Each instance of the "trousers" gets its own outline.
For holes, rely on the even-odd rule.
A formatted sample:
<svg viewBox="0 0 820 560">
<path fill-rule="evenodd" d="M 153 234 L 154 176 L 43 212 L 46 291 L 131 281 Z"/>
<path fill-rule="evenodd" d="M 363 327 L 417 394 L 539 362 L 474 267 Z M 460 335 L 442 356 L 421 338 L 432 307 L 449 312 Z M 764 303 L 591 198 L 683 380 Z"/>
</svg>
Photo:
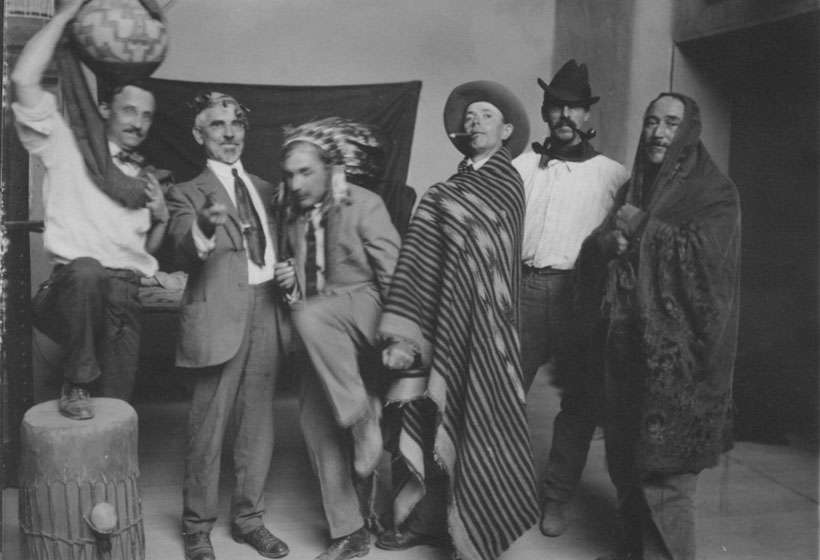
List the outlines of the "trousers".
<svg viewBox="0 0 820 560">
<path fill-rule="evenodd" d="M 643 388 L 643 377 L 635 372 L 644 370 L 639 356 L 633 352 L 613 352 L 608 355 L 606 383 L 605 445 L 608 470 L 616 489 L 626 551 L 643 560 L 695 560 L 695 518 L 694 499 L 698 475 L 694 473 L 667 473 L 649 472 L 638 466 L 635 451 L 641 432 L 641 408 L 639 404 Z"/>
<path fill-rule="evenodd" d="M 374 351 L 377 341 L 377 324 L 381 311 L 379 295 L 374 286 L 331 296 L 319 296 L 313 297 L 292 307 L 293 323 L 303 342 L 315 372 L 323 386 L 333 414 L 339 426 L 349 427 L 364 416 L 369 410 L 368 395 L 360 365 L 362 354 Z"/>
<path fill-rule="evenodd" d="M 194 371 L 194 386 L 189 418 L 189 438 L 186 456 L 183 489 L 183 529 L 185 533 L 210 532 L 217 519 L 221 454 L 229 419 L 232 419 L 234 486 L 231 502 L 231 523 L 243 534 L 263 525 L 264 489 L 274 448 L 274 426 L 273 403 L 275 383 L 281 365 L 282 353 L 279 343 L 277 305 L 270 282 L 249 288 L 249 311 L 241 344 L 235 356 L 224 364 Z"/>
<path fill-rule="evenodd" d="M 580 337 L 573 327 L 574 276 L 572 271 L 536 271 L 525 268 L 522 277 L 521 300 L 521 326 L 522 364 L 525 391 L 529 389 L 540 366 L 552 360 L 554 382 L 561 391 L 561 408 L 554 421 L 552 444 L 543 482 L 543 497 L 547 499 L 564 503 L 570 500 L 576 489 L 586 462 L 590 444 L 597 422 L 595 402 L 584 363 Z"/>
<path fill-rule="evenodd" d="M 67 351 L 62 374 L 66 381 L 84 384 L 97 382 L 100 396 L 129 400 L 133 392 L 137 370 L 141 328 L 141 305 L 138 298 L 139 274 L 134 271 L 104 268 L 95 258 L 81 257 L 68 263 L 55 266 L 48 280 L 41 285 L 33 301 L 33 315 L 35 327 L 63 346 Z"/>
<path fill-rule="evenodd" d="M 622 523 L 625 551 L 645 560 L 694 560 L 696 537 L 694 500 L 698 475 L 694 473 L 640 473 L 634 469 L 629 440 L 618 433 L 618 427 L 606 426 L 606 438 L 607 460 L 610 475 L 617 489 L 618 507 Z"/>
<path fill-rule="evenodd" d="M 330 296 L 315 296 L 292 307 L 293 323 L 303 342 L 311 362 L 311 368 L 303 375 L 300 415 L 300 422 L 313 469 L 320 483 L 323 505 L 331 536 L 335 539 L 358 530 L 365 524 L 354 480 L 352 449 L 352 440 L 349 427 L 369 411 L 368 392 L 363 375 L 362 364 L 368 361 L 363 357 L 375 353 L 377 322 L 380 316 L 380 300 L 374 287 Z"/>
</svg>

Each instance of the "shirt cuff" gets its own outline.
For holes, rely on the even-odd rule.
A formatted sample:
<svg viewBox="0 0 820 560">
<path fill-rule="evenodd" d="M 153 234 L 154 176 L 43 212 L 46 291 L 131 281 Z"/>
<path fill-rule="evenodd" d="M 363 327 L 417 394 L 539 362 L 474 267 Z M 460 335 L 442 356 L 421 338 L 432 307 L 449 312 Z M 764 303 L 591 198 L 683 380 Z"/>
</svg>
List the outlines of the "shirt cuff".
<svg viewBox="0 0 820 560">
<path fill-rule="evenodd" d="M 215 234 L 210 238 L 206 237 L 199 226 L 196 220 L 193 220 L 192 234 L 194 245 L 197 251 L 197 256 L 202 260 L 206 260 L 216 247 Z"/>
</svg>

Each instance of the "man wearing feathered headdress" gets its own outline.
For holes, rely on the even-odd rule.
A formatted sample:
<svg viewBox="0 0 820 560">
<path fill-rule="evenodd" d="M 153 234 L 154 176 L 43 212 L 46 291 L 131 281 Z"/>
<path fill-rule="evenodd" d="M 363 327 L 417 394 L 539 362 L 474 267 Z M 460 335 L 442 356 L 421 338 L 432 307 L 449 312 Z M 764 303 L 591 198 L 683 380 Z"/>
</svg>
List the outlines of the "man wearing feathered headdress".
<svg viewBox="0 0 820 560">
<path fill-rule="evenodd" d="M 361 364 L 377 354 L 377 326 L 398 255 L 400 240 L 380 196 L 351 182 L 366 182 L 369 168 L 365 152 L 357 148 L 373 138 L 362 125 L 338 118 L 327 118 L 286 130 L 281 159 L 285 185 L 287 242 L 292 259 L 276 264 L 276 279 L 281 290 L 287 291 L 293 324 L 302 339 L 313 367 L 302 378 L 301 423 L 312 464 L 320 481 L 324 509 L 332 541 L 319 560 L 343 560 L 367 554 L 371 541 L 354 483 L 354 473 L 364 479 L 374 471 L 383 451 L 380 423 L 381 403 L 365 380 Z"/>
</svg>

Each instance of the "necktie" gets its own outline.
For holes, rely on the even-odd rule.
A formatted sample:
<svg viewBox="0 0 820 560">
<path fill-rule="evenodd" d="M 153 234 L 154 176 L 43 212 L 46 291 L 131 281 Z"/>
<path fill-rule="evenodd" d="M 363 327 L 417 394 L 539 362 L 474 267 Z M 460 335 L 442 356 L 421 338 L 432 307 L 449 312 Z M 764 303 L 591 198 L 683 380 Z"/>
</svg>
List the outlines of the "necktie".
<svg viewBox="0 0 820 560">
<path fill-rule="evenodd" d="M 113 157 L 123 164 L 132 164 L 138 167 L 142 167 L 144 163 L 145 158 L 140 154 L 136 152 L 132 151 L 125 150 L 121 150 L 115 155 Z"/>
<path fill-rule="evenodd" d="M 246 245 L 250 260 L 258 266 L 264 266 L 264 257 L 266 242 L 264 232 L 260 219 L 252 203 L 247 187 L 234 167 L 232 171 L 234 179 L 234 183 L 236 203 L 240 221 L 242 225 L 242 231 L 246 241 Z"/>
<path fill-rule="evenodd" d="M 316 253 L 316 233 L 312 217 L 308 214 L 306 234 L 305 280 L 305 292 L 304 296 L 307 298 L 317 294 L 318 272 Z"/>
<path fill-rule="evenodd" d="M 459 163 L 458 168 L 458 173 L 465 174 L 471 173 L 476 170 L 473 168 L 471 160 L 469 158 L 465 158 Z"/>
</svg>

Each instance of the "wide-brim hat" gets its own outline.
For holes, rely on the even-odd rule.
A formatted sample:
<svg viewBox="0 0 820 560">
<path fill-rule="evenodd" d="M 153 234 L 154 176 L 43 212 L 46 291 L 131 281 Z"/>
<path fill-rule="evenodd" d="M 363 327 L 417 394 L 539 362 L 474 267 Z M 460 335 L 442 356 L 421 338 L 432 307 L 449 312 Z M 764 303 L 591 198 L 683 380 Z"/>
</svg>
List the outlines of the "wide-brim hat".
<svg viewBox="0 0 820 560">
<path fill-rule="evenodd" d="M 467 108 L 470 104 L 480 101 L 487 102 L 498 108 L 504 116 L 504 122 L 513 124 L 513 131 L 506 143 L 510 150 L 513 158 L 519 155 L 525 148 L 529 140 L 530 129 L 529 122 L 525 108 L 518 98 L 504 86 L 496 82 L 481 80 L 468 82 L 460 85 L 451 92 L 445 104 L 444 111 L 444 123 L 447 134 L 454 146 L 463 154 L 469 156 L 469 139 L 462 137 L 454 137 L 450 134 L 463 132 L 464 116 Z"/>
<path fill-rule="evenodd" d="M 537 79 L 538 84 L 544 91 L 544 102 L 551 101 L 575 105 L 591 105 L 597 102 L 601 97 L 591 95 L 591 90 L 588 78 L 588 72 L 586 64 L 578 64 L 574 59 L 570 59 L 557 71 L 550 84 L 546 84 L 541 78 Z"/>
</svg>

